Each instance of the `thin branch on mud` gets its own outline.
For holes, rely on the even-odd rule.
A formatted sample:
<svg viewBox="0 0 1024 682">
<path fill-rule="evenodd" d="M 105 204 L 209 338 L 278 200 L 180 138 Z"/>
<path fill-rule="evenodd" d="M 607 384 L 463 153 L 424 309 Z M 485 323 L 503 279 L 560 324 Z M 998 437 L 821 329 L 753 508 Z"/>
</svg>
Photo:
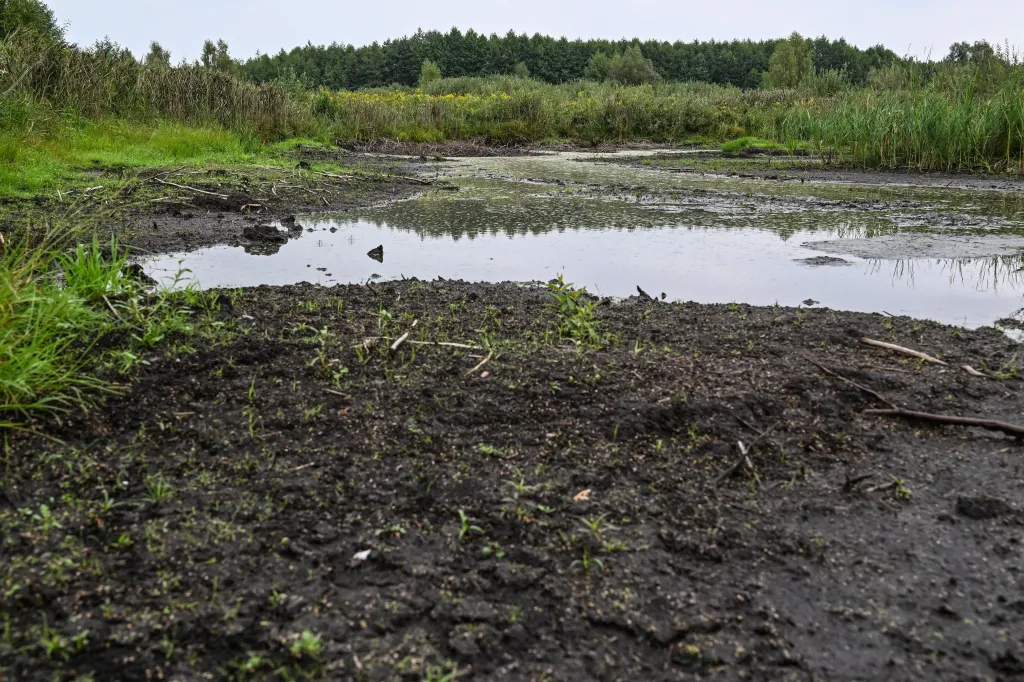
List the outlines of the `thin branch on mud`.
<svg viewBox="0 0 1024 682">
<path fill-rule="evenodd" d="M 943 366 L 948 366 L 948 363 L 922 352 L 893 344 L 863 337 L 861 342 L 868 345 L 886 349 L 920 359 L 926 362 Z"/>
<path fill-rule="evenodd" d="M 758 478 L 752 462 L 749 457 L 749 451 L 742 441 L 738 441 L 737 446 L 740 452 L 740 456 L 736 462 L 716 478 L 713 486 L 718 487 L 726 480 L 732 477 L 742 468 L 744 468 Z"/>
<path fill-rule="evenodd" d="M 318 172 L 318 174 L 327 177 L 336 179 L 351 180 L 358 179 L 357 176 L 351 175 L 344 175 L 327 172 Z"/>
<path fill-rule="evenodd" d="M 410 341 L 411 344 L 423 346 L 436 346 L 456 348 L 468 350 L 484 350 L 484 348 L 477 346 L 459 343 L 447 342 L 425 341 Z"/>
<path fill-rule="evenodd" d="M 847 478 L 843 486 L 843 491 L 848 493 L 853 491 L 859 484 L 873 478 L 877 474 L 869 473 L 850 478 Z"/>
<path fill-rule="evenodd" d="M 390 351 L 394 352 L 409 338 L 410 334 L 409 332 L 406 332 L 393 343 L 390 347 Z"/>
<path fill-rule="evenodd" d="M 963 365 L 962 368 L 965 372 L 971 376 L 979 378 L 995 379 L 997 378 L 992 375 L 978 370 L 969 365 Z"/>
<path fill-rule="evenodd" d="M 893 409 L 883 410 L 875 409 L 865 410 L 863 414 L 887 416 L 896 416 L 908 419 L 914 419 L 952 425 L 975 426 L 994 431 L 998 431 L 1014 436 L 1019 439 L 1024 439 L 1024 427 L 995 420 L 980 418 L 947 416 L 904 409 L 894 407 Z"/>
<path fill-rule="evenodd" d="M 877 392 L 842 376 L 824 366 L 820 363 L 807 356 L 801 356 L 807 361 L 816 366 L 827 374 L 848 384 L 874 397 L 881 402 L 889 406 L 893 409 L 897 410 L 901 409 L 889 400 Z"/>
<path fill-rule="evenodd" d="M 182 166 L 175 169 L 158 173 L 141 179 L 148 181 L 154 180 L 160 178 L 164 178 L 176 174 L 184 169 L 188 166 Z"/>
<path fill-rule="evenodd" d="M 467 372 L 467 376 L 471 375 L 479 370 L 491 360 L 494 354 L 493 349 L 479 364 L 472 369 Z"/>
<path fill-rule="evenodd" d="M 159 178 L 154 178 L 155 181 L 161 184 L 187 190 L 206 195 L 213 196 L 227 200 L 229 196 L 196 188 L 168 181 L 163 180 Z"/>
<path fill-rule="evenodd" d="M 885 484 L 883 484 L 869 488 L 864 491 L 865 493 L 869 494 L 891 490 L 896 488 L 898 484 L 896 481 L 892 481 Z"/>
<path fill-rule="evenodd" d="M 324 392 L 332 395 L 344 398 L 349 398 L 349 396 L 341 392 L 335 390 L 329 389 L 324 389 Z"/>
<path fill-rule="evenodd" d="M 403 180 L 424 185 L 431 185 L 435 184 L 433 181 L 417 178 L 410 176 L 392 176 L 396 179 Z"/>
</svg>

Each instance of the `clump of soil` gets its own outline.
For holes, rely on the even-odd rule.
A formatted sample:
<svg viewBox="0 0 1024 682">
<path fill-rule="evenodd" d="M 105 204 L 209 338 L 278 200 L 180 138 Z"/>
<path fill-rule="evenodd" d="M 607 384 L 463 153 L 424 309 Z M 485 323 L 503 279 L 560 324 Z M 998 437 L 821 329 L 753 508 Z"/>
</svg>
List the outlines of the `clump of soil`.
<svg viewBox="0 0 1024 682">
<path fill-rule="evenodd" d="M 297 678 L 362 679 L 603 679 L 979 679 L 1008 677 L 1023 658 L 1024 608 L 1019 593 L 1022 445 L 996 433 L 866 416 L 879 403 L 868 392 L 821 371 L 813 361 L 903 407 L 1016 421 L 1023 412 L 1021 381 L 970 377 L 959 365 L 1001 367 L 1017 348 L 996 330 L 964 331 L 907 319 L 829 311 L 629 301 L 595 308 L 601 349 L 559 341 L 547 296 L 539 287 L 408 281 L 329 288 L 307 285 L 243 290 L 221 314 L 238 333 L 222 345 L 147 355 L 134 380 L 101 408 L 35 424 L 38 433 L 10 432 L 0 489 L 0 608 L 6 619 L 0 669 L 16 680 L 92 674 L 98 680 Z M 858 342 L 865 335 L 941 356 L 950 366 L 926 365 Z"/>
</svg>

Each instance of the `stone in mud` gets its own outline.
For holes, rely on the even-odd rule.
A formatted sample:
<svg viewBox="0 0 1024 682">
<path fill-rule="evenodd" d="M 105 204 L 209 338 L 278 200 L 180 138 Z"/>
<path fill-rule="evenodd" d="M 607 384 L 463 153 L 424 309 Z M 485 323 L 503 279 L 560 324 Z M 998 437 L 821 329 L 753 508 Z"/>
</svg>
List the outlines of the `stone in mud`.
<svg viewBox="0 0 1024 682">
<path fill-rule="evenodd" d="M 266 243 L 282 244 L 288 242 L 288 237 L 275 227 L 271 225 L 261 224 L 246 226 L 243 230 L 243 237 L 252 241 Z"/>
<path fill-rule="evenodd" d="M 367 253 L 370 258 L 382 264 L 384 260 L 384 250 L 382 244 Z"/>
<path fill-rule="evenodd" d="M 853 264 L 844 259 L 830 256 L 817 256 L 803 259 L 795 259 L 795 262 L 797 262 L 812 266 L 838 266 L 849 265 Z"/>
<path fill-rule="evenodd" d="M 124 275 L 128 278 L 136 281 L 145 285 L 153 285 L 157 284 L 157 281 L 148 275 L 140 264 L 134 263 L 125 265 L 123 269 Z"/>
</svg>

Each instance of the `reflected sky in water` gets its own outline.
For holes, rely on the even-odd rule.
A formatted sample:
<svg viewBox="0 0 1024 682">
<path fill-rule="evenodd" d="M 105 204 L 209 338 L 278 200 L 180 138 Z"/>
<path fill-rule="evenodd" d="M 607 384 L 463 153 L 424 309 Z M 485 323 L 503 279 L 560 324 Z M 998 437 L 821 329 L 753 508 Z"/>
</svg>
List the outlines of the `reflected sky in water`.
<svg viewBox="0 0 1024 682">
<path fill-rule="evenodd" d="M 583 160 L 580 155 L 464 160 L 445 168 L 448 178 L 460 186 L 460 192 L 429 191 L 421 197 L 336 216 L 299 218 L 306 230 L 271 254 L 248 253 L 242 247 L 220 246 L 189 253 L 160 256 L 143 262 L 148 271 L 167 282 L 182 266 L 192 271 L 186 278 L 208 288 L 290 284 L 305 281 L 327 285 L 406 277 L 460 279 L 470 281 L 546 281 L 563 272 L 568 280 L 603 295 L 630 296 L 639 284 L 647 293 L 685 301 L 796 305 L 809 298 L 831 308 L 908 315 L 972 327 L 989 324 L 1024 308 L 1024 200 L 1019 193 L 853 185 L 782 183 L 684 175 Z M 827 254 L 845 263 L 813 266 L 801 261 Z M 366 252 L 384 246 L 384 263 L 371 260 Z"/>
</svg>

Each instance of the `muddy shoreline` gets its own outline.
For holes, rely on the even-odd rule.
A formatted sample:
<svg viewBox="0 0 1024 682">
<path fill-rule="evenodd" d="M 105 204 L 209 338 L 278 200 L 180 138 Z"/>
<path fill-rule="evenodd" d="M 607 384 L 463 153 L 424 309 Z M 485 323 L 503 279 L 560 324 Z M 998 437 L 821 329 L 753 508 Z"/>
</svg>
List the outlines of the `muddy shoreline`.
<svg viewBox="0 0 1024 682">
<path fill-rule="evenodd" d="M 52 439 L 12 433 L 0 500 L 0 539 L 6 564 L 0 603 L 14 633 L 0 651 L 0 666 L 17 681 L 92 673 L 100 680 L 285 678 L 399 680 L 459 672 L 459 679 L 557 680 L 626 679 L 1010 679 L 1024 667 L 1024 607 L 1020 599 L 1022 443 L 996 433 L 864 415 L 880 404 L 867 393 L 824 373 L 811 360 L 899 404 L 927 411 L 1019 421 L 1024 409 L 1024 384 L 1008 372 L 1000 379 L 970 377 L 959 365 L 1006 369 L 1020 349 L 995 330 L 966 331 L 915 320 L 835 311 L 630 301 L 598 305 L 595 318 L 604 346 L 585 351 L 559 339 L 541 287 L 410 281 L 357 286 L 262 287 L 226 294 L 220 316 L 241 333 L 226 345 L 173 354 L 151 353 L 135 378 L 101 408 L 34 425 Z M 858 342 L 865 335 L 940 356 L 949 366 L 926 365 Z M 67 646 L 49 658 L 35 639 L 55 630 Z"/>
</svg>

